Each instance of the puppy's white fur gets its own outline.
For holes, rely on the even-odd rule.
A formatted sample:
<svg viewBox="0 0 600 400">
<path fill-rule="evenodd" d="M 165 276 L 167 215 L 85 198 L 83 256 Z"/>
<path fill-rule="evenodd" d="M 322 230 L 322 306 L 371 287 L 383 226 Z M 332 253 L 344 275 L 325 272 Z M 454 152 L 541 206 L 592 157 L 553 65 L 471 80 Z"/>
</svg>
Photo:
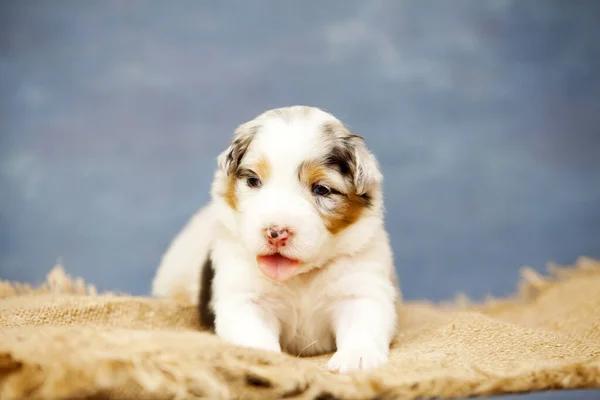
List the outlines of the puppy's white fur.
<svg viewBox="0 0 600 400">
<path fill-rule="evenodd" d="M 332 115 L 313 107 L 296 106 L 268 111 L 239 127 L 229 148 L 220 155 L 211 191 L 212 201 L 195 215 L 176 237 L 162 259 L 153 283 L 153 295 L 172 297 L 185 295 L 195 304 L 199 298 L 202 265 L 209 256 L 212 260 L 214 276 L 210 306 L 215 315 L 215 330 L 220 337 L 235 344 L 278 352 L 282 350 L 294 355 L 312 355 L 336 350 L 328 365 L 331 371 L 347 372 L 377 367 L 387 361 L 390 343 L 396 328 L 396 309 L 400 299 L 389 240 L 383 222 L 382 178 L 376 160 L 359 139 L 349 148 L 354 170 L 351 179 L 332 169 L 327 172 L 327 181 L 344 193 L 369 195 L 370 205 L 362 210 L 358 219 L 334 234 L 327 227 L 328 214 L 340 207 L 340 197 L 316 198 L 299 178 L 298 170 L 304 161 L 325 159 L 332 146 L 348 138 L 346 128 Z M 263 230 L 271 223 L 293 228 L 294 236 L 280 254 L 302 261 L 293 277 L 283 282 L 269 280 L 257 266 L 256 256 L 267 251 Z M 243 179 L 237 179 L 232 190 L 228 168 L 232 162 L 250 168 L 261 160 L 268 160 L 269 176 L 259 189 L 249 187 Z M 323 132 L 327 123 L 338 127 L 342 133 Z M 228 189 L 235 194 L 235 208 L 226 198 Z M 245 139 L 246 148 L 238 156 L 241 139 Z"/>
</svg>

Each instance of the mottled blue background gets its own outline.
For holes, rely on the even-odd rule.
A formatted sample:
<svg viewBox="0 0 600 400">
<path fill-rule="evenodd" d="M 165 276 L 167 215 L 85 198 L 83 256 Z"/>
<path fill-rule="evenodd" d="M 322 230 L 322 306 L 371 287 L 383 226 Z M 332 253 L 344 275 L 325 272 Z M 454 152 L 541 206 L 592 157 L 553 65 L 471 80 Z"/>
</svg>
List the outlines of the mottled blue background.
<svg viewBox="0 0 600 400">
<path fill-rule="evenodd" d="M 269 108 L 295 104 L 316 105 L 336 114 L 363 136 L 380 160 L 386 179 L 387 219 L 406 298 L 446 299 L 461 289 L 477 299 L 489 293 L 500 296 L 513 290 L 519 267 L 529 263 L 542 271 L 548 260 L 571 264 L 579 255 L 600 256 L 600 2 L 594 0 L 464 1 L 218 1 L 14 1 L 2 2 L 0 26 L 0 278 L 40 282 L 60 255 L 68 271 L 106 288 L 146 294 L 160 256 L 187 218 L 206 201 L 216 155 L 223 149 L 236 125 Z"/>
</svg>

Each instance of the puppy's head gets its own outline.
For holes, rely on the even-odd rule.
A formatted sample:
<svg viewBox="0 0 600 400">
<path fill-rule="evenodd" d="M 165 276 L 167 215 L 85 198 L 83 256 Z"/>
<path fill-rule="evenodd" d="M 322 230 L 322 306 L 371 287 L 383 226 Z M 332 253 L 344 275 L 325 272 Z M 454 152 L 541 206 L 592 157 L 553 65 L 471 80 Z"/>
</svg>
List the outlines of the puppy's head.
<svg viewBox="0 0 600 400">
<path fill-rule="evenodd" d="M 281 281 L 323 264 L 341 254 L 348 254 L 360 247 L 369 236 L 369 223 L 381 221 L 381 174 L 374 156 L 367 150 L 363 138 L 351 133 L 337 118 L 314 107 L 295 106 L 268 111 L 238 127 L 229 146 L 218 158 L 218 168 L 213 193 L 215 200 L 223 202 L 233 215 L 234 229 L 248 249 L 256 256 L 258 265 L 269 278 Z"/>
</svg>

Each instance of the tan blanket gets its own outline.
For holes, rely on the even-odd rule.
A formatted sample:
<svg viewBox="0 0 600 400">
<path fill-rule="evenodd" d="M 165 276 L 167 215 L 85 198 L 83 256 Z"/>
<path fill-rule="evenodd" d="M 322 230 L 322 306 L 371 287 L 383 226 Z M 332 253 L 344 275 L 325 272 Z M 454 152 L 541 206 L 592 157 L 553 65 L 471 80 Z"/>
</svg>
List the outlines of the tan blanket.
<svg viewBox="0 0 600 400">
<path fill-rule="evenodd" d="M 299 358 L 234 347 L 209 334 L 198 331 L 196 308 L 182 303 L 112 294 L 98 294 L 81 280 L 73 280 L 57 267 L 49 274 L 47 285 L 37 288 L 6 282 L 0 283 L 0 399 L 36 398 L 41 399 L 112 398 L 127 399 L 205 398 L 216 399 L 240 398 L 271 399 L 383 399 L 427 397 L 458 397 L 559 388 L 600 388 L 600 262 L 582 259 L 572 268 L 552 268 L 550 277 L 543 277 L 526 268 L 518 296 L 473 305 L 462 299 L 451 305 L 406 304 L 400 313 L 400 329 L 394 341 L 389 365 L 375 371 L 346 376 L 326 373 L 327 356 Z"/>
</svg>

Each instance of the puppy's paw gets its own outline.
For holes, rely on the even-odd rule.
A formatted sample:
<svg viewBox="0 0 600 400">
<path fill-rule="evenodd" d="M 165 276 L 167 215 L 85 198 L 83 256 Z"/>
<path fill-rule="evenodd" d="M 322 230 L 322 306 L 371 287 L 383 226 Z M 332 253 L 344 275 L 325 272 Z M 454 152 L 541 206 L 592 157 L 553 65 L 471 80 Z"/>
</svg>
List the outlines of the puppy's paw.
<svg viewBox="0 0 600 400">
<path fill-rule="evenodd" d="M 234 298 L 231 300 L 223 301 L 215 305 L 216 316 L 215 323 L 215 329 L 217 336 L 231 343 L 239 346 L 270 351 L 280 353 L 281 351 L 278 328 L 275 317 L 267 313 L 255 304 L 250 302 L 250 303 Z"/>
<path fill-rule="evenodd" d="M 262 350 L 280 353 L 281 351 L 280 344 L 277 342 L 266 340 L 260 338 L 241 335 L 234 337 L 230 337 L 229 340 L 232 343 L 240 346 Z"/>
<path fill-rule="evenodd" d="M 275 337 L 262 330 L 252 326 L 247 326 L 245 330 L 223 331 L 217 332 L 218 336 L 233 344 L 244 347 L 263 350 L 280 353 L 281 351 L 280 343 L 275 338 Z"/>
<path fill-rule="evenodd" d="M 344 374 L 363 370 L 367 370 L 376 368 L 387 363 L 388 359 L 387 352 L 378 350 L 373 346 L 355 346 L 353 347 L 345 347 L 338 350 L 328 362 L 328 368 L 331 372 Z"/>
</svg>

